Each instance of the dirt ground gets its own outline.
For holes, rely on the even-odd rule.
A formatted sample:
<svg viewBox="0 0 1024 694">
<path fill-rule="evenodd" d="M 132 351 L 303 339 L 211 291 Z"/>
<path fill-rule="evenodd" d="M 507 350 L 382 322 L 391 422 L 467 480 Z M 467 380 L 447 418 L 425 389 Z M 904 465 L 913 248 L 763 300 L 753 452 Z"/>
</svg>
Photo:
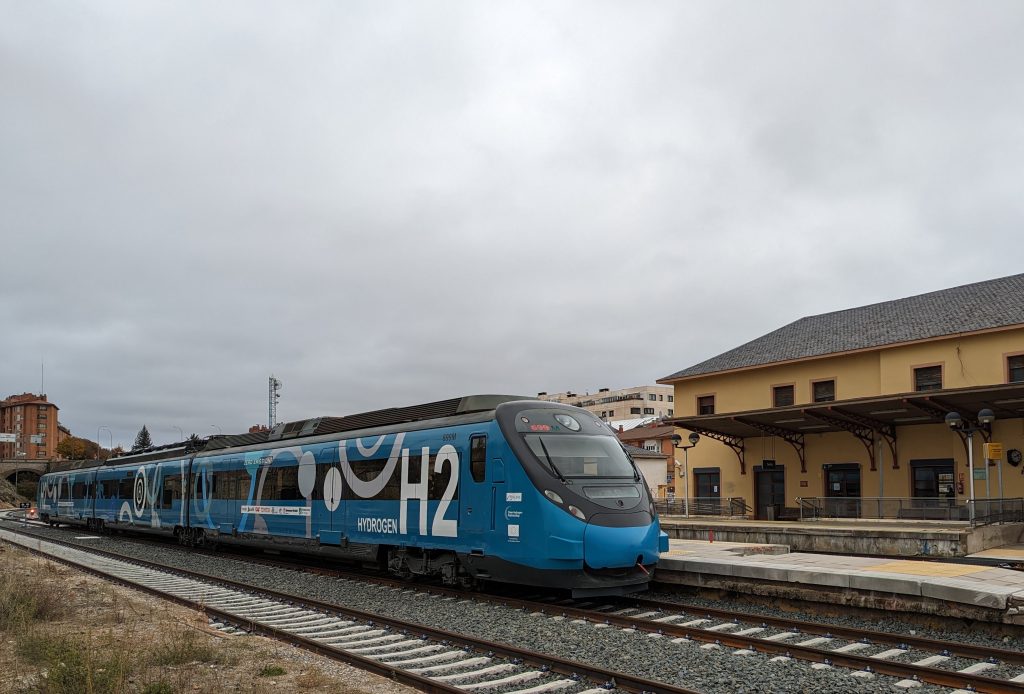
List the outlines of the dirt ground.
<svg viewBox="0 0 1024 694">
<path fill-rule="evenodd" d="M 126 589 L 0 543 L 0 692 L 73 692 L 167 694 L 186 692 L 245 692 L 249 693 L 338 692 L 349 694 L 407 694 L 416 691 L 386 679 L 260 636 L 223 634 L 209 627 L 207 619 L 198 613 L 133 590 Z"/>
</svg>

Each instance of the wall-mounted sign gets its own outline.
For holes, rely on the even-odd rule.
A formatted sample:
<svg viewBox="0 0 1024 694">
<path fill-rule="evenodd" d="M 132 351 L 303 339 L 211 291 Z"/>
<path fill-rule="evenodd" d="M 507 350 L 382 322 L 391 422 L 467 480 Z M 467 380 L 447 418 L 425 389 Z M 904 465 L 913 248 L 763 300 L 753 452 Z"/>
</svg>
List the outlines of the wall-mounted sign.
<svg viewBox="0 0 1024 694">
<path fill-rule="evenodd" d="M 35 444 L 40 444 L 40 445 L 44 443 L 44 435 L 30 435 L 30 443 Z"/>
<path fill-rule="evenodd" d="M 762 459 L 762 470 L 774 470 L 776 467 L 776 461 L 772 459 Z"/>
<path fill-rule="evenodd" d="M 1001 443 L 993 442 L 983 443 L 983 457 L 988 460 L 998 460 L 1002 458 L 1003 454 L 1003 447 Z"/>
<path fill-rule="evenodd" d="M 807 480 L 801 480 L 799 486 L 802 487 L 808 487 L 809 485 Z"/>
<path fill-rule="evenodd" d="M 14 443 L 16 440 L 16 434 L 12 433 L 0 433 L 0 443 Z"/>
</svg>

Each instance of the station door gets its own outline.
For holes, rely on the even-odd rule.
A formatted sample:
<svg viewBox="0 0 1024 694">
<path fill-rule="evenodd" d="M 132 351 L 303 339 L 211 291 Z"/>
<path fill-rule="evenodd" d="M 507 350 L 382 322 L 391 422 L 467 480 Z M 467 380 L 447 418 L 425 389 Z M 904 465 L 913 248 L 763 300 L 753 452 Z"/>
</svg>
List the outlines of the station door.
<svg viewBox="0 0 1024 694">
<path fill-rule="evenodd" d="M 784 469 L 780 467 L 766 471 L 755 466 L 756 518 L 762 520 L 766 520 L 770 518 L 779 518 L 785 505 L 785 476 Z"/>
</svg>

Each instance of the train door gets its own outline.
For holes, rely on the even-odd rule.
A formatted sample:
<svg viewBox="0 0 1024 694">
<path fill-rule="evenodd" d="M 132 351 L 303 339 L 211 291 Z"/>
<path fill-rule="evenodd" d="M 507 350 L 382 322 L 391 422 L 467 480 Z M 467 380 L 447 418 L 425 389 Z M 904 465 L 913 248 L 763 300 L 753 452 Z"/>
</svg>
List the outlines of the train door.
<svg viewBox="0 0 1024 694">
<path fill-rule="evenodd" d="M 495 479 L 495 470 L 500 467 L 500 461 L 488 465 L 487 448 L 487 434 L 471 434 L 469 441 L 468 465 L 462 466 L 462 476 L 465 481 L 461 486 L 462 505 L 464 509 L 461 526 L 459 533 L 471 553 L 484 554 L 489 532 L 495 529 L 495 512 L 501 506 L 497 503 L 498 483 Z"/>
</svg>

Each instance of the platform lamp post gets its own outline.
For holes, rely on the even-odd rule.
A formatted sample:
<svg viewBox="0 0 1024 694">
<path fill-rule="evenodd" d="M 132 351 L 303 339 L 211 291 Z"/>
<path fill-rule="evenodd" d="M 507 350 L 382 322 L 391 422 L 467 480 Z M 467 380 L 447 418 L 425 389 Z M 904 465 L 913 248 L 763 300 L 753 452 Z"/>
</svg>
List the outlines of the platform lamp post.
<svg viewBox="0 0 1024 694">
<path fill-rule="evenodd" d="M 183 442 L 185 437 L 184 436 L 183 430 L 182 428 L 178 426 L 172 425 L 172 428 L 178 430 L 180 438 L 179 437 L 179 442 Z"/>
<path fill-rule="evenodd" d="M 681 445 L 682 437 L 677 434 L 673 434 L 672 439 L 674 448 L 683 450 L 684 454 L 684 461 L 682 467 L 682 473 L 684 481 L 684 517 L 689 517 L 688 508 L 689 491 L 688 484 L 688 450 L 696 446 L 700 439 L 700 437 L 697 433 L 693 432 L 688 435 L 689 446 Z M 675 467 L 680 467 L 679 461 L 675 460 Z"/>
<path fill-rule="evenodd" d="M 969 510 L 969 518 L 972 523 L 975 518 L 975 498 L 973 452 L 973 434 L 977 431 L 991 432 L 991 425 L 995 418 L 994 412 L 988 408 L 978 411 L 976 423 L 964 420 L 958 412 L 950 412 L 945 417 L 945 422 L 952 430 L 962 432 L 966 435 L 967 443 L 970 491 Z M 988 483 L 988 472 L 986 463 L 986 483 Z"/>
</svg>

